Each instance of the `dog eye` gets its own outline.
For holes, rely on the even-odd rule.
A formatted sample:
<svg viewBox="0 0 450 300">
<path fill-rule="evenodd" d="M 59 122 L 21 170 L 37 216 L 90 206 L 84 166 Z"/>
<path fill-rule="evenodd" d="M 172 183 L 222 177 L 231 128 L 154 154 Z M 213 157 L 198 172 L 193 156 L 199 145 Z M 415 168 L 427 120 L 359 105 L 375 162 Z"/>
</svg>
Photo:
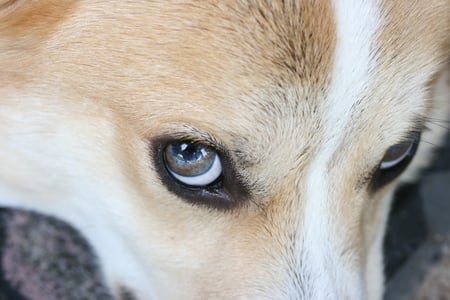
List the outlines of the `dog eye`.
<svg viewBox="0 0 450 300">
<path fill-rule="evenodd" d="M 394 168 L 400 164 L 405 160 L 413 156 L 415 152 L 417 144 L 417 140 L 412 140 L 407 142 L 403 142 L 390 147 L 386 152 L 380 164 L 380 170 L 386 170 Z"/>
<path fill-rule="evenodd" d="M 372 187 L 377 188 L 382 186 L 393 180 L 403 172 L 409 164 L 414 156 L 418 147 L 420 140 L 420 133 L 414 133 L 409 139 L 402 142 L 394 145 L 389 148 L 385 153 L 376 171 L 373 176 L 372 181 Z"/>
<path fill-rule="evenodd" d="M 205 187 L 214 183 L 222 176 L 222 164 L 219 156 L 213 148 L 200 143 L 183 141 L 170 143 L 165 148 L 163 154 L 164 164 L 171 176 L 181 183 L 191 187 Z"/>
<path fill-rule="evenodd" d="M 189 204 L 202 206 L 223 211 L 236 209 L 244 205 L 251 196 L 248 186 L 239 173 L 231 152 L 217 139 L 197 129 L 190 132 L 175 133 L 171 136 L 165 135 L 154 138 L 150 144 L 150 153 L 153 160 L 153 165 L 162 184 L 166 187 L 167 191 Z"/>
</svg>

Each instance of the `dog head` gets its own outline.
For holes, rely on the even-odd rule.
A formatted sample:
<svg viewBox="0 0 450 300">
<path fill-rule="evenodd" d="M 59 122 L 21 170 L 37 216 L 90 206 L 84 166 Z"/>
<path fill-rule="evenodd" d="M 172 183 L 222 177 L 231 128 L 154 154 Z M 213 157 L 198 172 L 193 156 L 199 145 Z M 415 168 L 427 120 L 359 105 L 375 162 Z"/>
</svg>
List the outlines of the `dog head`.
<svg viewBox="0 0 450 300">
<path fill-rule="evenodd" d="M 12 0 L 0 2 L 0 197 L 3 205 L 30 209 L 60 217 L 76 226 L 86 236 L 98 255 L 107 281 L 113 290 L 125 285 L 140 299 L 271 298 L 278 299 L 379 298 L 383 289 L 381 244 L 391 191 L 417 150 L 423 158 L 430 151 L 418 141 L 443 134 L 429 120 L 446 114 L 445 98 L 433 97 L 431 86 L 444 88 L 443 79 L 437 80 L 448 53 L 450 2 L 439 0 L 401 1 L 393 0 L 371 1 L 342 0 L 296 1 L 127 1 Z M 433 130 L 421 132 L 425 125 Z"/>
</svg>

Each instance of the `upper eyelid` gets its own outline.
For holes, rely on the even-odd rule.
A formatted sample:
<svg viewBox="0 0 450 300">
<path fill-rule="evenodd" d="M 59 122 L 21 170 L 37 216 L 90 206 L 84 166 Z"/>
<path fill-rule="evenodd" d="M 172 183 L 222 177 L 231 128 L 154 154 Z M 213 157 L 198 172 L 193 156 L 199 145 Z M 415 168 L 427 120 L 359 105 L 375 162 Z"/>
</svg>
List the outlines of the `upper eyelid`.
<svg viewBox="0 0 450 300">
<path fill-rule="evenodd" d="M 162 140 L 167 142 L 184 140 L 195 143 L 200 143 L 213 148 L 220 153 L 228 153 L 228 151 L 224 144 L 221 141 L 210 134 L 204 131 L 188 125 L 184 125 L 182 126 L 177 126 L 172 130 L 168 130 L 158 137 L 157 136 L 156 140 Z"/>
<path fill-rule="evenodd" d="M 410 142 L 411 140 L 418 139 L 420 140 L 421 134 L 422 131 L 418 128 L 414 128 L 405 134 L 405 135 L 402 139 L 397 142 L 397 144 Z M 393 146 L 392 144 L 391 146 Z"/>
</svg>

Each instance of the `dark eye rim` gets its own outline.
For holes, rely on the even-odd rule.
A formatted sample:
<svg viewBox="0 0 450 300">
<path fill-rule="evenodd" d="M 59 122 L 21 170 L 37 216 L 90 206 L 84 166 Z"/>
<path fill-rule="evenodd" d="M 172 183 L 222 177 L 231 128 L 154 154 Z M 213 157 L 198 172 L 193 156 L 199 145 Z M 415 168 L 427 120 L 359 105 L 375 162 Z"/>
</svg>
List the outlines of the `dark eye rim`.
<svg viewBox="0 0 450 300">
<path fill-rule="evenodd" d="M 384 169 L 380 168 L 381 164 L 381 160 L 373 173 L 370 186 L 371 191 L 375 191 L 386 185 L 391 182 L 402 174 L 409 165 L 413 159 L 416 153 L 420 143 L 421 137 L 421 131 L 413 131 L 407 136 L 409 136 L 405 141 L 411 140 L 412 144 L 412 147 L 408 149 L 409 153 L 405 157 L 404 159 L 394 166 Z"/>
<path fill-rule="evenodd" d="M 156 138 L 151 141 L 151 154 L 154 166 L 161 181 L 168 191 L 176 195 L 188 203 L 218 210 L 228 210 L 239 207 L 249 195 L 249 190 L 244 183 L 237 171 L 235 165 L 231 159 L 229 153 L 223 146 L 207 141 L 201 141 L 195 138 L 188 138 L 175 136 L 164 136 Z M 164 163 L 164 151 L 166 146 L 171 143 L 181 142 L 179 141 L 203 144 L 212 148 L 216 151 L 221 161 L 222 167 L 222 175 L 209 185 L 201 187 L 199 186 L 190 186 L 183 183 L 172 176 Z"/>
</svg>

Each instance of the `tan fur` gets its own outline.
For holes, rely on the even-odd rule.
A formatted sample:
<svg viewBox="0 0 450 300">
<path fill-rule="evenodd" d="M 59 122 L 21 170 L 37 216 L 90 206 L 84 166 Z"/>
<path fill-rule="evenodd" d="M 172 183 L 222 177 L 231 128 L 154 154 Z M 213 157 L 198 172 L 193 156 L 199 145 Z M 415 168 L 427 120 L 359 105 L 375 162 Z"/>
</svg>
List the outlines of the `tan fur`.
<svg viewBox="0 0 450 300">
<path fill-rule="evenodd" d="M 328 0 L 312 1 L 57 1 L 0 1 L 0 45 L 0 159 L 8 172 L 0 171 L 0 190 L 19 200 L 22 207 L 53 214 L 77 225 L 99 252 L 106 278 L 113 289 L 125 284 L 143 298 L 147 296 L 141 287 L 157 283 L 159 296 L 179 299 L 300 297 L 301 293 L 287 295 L 288 284 L 308 290 L 308 278 L 301 278 L 304 263 L 295 254 L 308 248 L 295 238 L 299 230 L 305 227 L 306 174 L 316 153 L 324 143 L 325 128 L 321 116 L 329 109 L 325 96 L 329 88 L 337 43 L 334 7 Z M 433 105 L 419 98 L 430 79 L 442 68 L 448 52 L 450 1 L 411 1 L 384 0 L 382 4 L 385 24 L 374 43 L 379 60 L 371 74 L 374 78 L 329 166 L 331 222 L 340 256 L 351 273 L 361 274 L 363 293 L 375 298 L 381 295 L 381 243 L 392 184 L 373 193 L 367 190 L 368 174 L 381 159 L 388 146 L 399 142 L 415 117 L 424 116 Z M 192 128 L 212 136 L 228 147 L 241 177 L 252 187 L 250 199 L 240 199 L 245 204 L 232 211 L 222 212 L 189 204 L 165 188 L 155 169 L 150 142 L 163 135 L 191 134 Z M 125 248 L 122 259 L 140 267 L 136 273 L 113 273 L 115 261 L 105 261 L 96 230 L 102 233 L 105 228 L 114 233 Z M 37 150 L 25 147 L 28 136 Z M 340 295 L 349 295 L 350 291 L 342 290 Z"/>
</svg>

